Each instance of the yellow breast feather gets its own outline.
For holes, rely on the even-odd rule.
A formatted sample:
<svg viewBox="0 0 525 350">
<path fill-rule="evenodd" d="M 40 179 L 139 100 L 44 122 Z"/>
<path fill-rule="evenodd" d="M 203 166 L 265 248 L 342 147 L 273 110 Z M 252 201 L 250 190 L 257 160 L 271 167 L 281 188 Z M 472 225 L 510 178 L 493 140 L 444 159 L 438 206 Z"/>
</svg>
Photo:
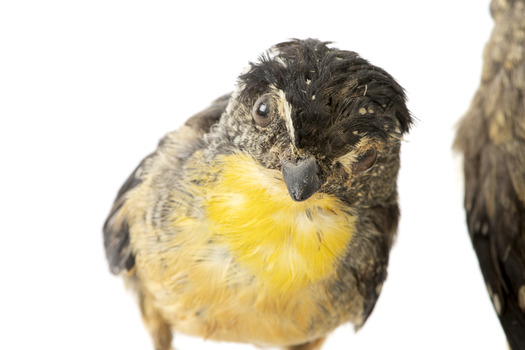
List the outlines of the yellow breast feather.
<svg viewBox="0 0 525 350">
<path fill-rule="evenodd" d="M 218 182 L 211 183 L 205 192 L 209 194 L 205 202 L 205 210 L 210 231 L 214 232 L 220 242 L 226 245 L 235 259 L 242 265 L 246 267 L 267 286 L 284 291 L 292 291 L 309 283 L 317 281 L 333 272 L 337 259 L 342 256 L 353 234 L 355 218 L 343 210 L 344 204 L 330 195 L 317 193 L 304 202 L 295 202 L 289 196 L 280 172 L 262 167 L 246 154 L 234 154 L 221 157 L 216 165 L 219 176 Z"/>
</svg>

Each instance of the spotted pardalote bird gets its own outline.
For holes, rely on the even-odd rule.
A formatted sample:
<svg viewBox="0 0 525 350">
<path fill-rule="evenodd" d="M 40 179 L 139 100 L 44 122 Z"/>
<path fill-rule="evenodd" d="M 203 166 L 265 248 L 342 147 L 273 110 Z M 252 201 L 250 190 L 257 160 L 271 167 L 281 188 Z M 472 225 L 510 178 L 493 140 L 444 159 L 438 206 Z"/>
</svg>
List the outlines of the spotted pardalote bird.
<svg viewBox="0 0 525 350">
<path fill-rule="evenodd" d="M 463 154 L 465 185 L 465 206 L 469 232 L 489 294 L 512 350 L 525 349 L 525 0 L 492 0 L 491 12 L 496 24 L 485 48 L 481 83 L 468 111 L 460 122 L 454 147 Z"/>
<path fill-rule="evenodd" d="M 396 181 L 399 165 L 400 140 L 413 122 L 405 103 L 404 91 L 387 72 L 370 64 L 353 52 L 331 48 L 328 43 L 307 39 L 278 44 L 249 66 L 239 78 L 234 92 L 213 102 L 209 108 L 188 119 L 184 125 L 161 140 L 156 151 L 144 159 L 122 187 L 104 226 L 104 241 L 111 271 L 124 277 L 137 295 L 145 324 L 151 334 L 156 350 L 170 349 L 173 331 L 210 339 L 296 349 L 318 349 L 327 334 L 343 323 L 352 322 L 359 329 L 371 313 L 386 277 L 388 260 L 399 217 Z"/>
</svg>

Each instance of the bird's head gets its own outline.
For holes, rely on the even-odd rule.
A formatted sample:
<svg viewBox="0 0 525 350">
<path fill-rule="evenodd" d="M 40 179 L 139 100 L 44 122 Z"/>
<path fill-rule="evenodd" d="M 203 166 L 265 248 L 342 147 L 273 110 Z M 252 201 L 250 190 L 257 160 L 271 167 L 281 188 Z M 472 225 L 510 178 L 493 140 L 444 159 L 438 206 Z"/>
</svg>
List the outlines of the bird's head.
<svg viewBox="0 0 525 350">
<path fill-rule="evenodd" d="M 309 39 L 285 42 L 275 46 L 256 63 L 252 63 L 239 78 L 238 85 L 221 120 L 229 139 L 237 149 L 249 154 L 266 168 L 280 170 L 292 200 L 304 201 L 317 192 L 332 193 L 352 201 L 362 198 L 395 192 L 395 180 L 398 168 L 399 144 L 403 134 L 409 130 L 412 120 L 405 103 L 404 91 L 389 74 L 380 68 L 374 66 L 353 52 L 327 47 L 328 43 Z M 379 178 L 373 181 L 362 181 L 363 176 Z"/>
</svg>

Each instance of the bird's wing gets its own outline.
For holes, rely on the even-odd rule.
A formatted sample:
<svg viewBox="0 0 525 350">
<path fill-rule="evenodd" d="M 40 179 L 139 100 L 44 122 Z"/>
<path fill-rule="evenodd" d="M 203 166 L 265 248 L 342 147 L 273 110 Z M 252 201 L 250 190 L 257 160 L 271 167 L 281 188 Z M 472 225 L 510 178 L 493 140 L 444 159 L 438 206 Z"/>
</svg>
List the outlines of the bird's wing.
<svg viewBox="0 0 525 350">
<path fill-rule="evenodd" d="M 173 143 L 184 143 L 186 149 L 192 149 L 191 144 L 198 144 L 204 134 L 210 130 L 211 126 L 219 121 L 220 117 L 226 108 L 228 101 L 230 95 L 225 95 L 216 100 L 206 109 L 188 119 L 183 127 L 176 131 L 167 135 L 159 144 L 159 149 L 145 158 L 132 173 L 125 182 L 119 191 L 109 215 L 104 224 L 103 229 L 104 243 L 106 254 L 111 272 L 117 274 L 123 271 L 129 271 L 133 268 L 135 261 L 135 257 L 130 244 L 130 240 L 128 210 L 125 204 L 131 191 L 139 186 L 144 181 L 149 169 L 165 143 L 171 143 L 170 147 L 173 147 Z M 175 168 L 178 164 L 172 164 Z"/>
<path fill-rule="evenodd" d="M 465 161 L 465 203 L 467 210 L 467 220 L 470 236 L 493 304 L 512 349 L 525 349 L 525 197 L 525 164 L 522 153 L 520 160 L 517 154 L 511 153 L 506 149 L 489 144 L 482 149 L 478 159 Z M 521 146 L 525 152 L 525 142 Z"/>
</svg>

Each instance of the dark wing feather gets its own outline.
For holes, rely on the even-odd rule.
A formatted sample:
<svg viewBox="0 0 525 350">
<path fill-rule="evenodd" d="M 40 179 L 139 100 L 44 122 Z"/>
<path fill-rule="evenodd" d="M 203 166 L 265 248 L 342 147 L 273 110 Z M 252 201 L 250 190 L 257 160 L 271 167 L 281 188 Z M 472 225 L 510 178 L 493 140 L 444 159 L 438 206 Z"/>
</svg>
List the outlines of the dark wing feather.
<svg viewBox="0 0 525 350">
<path fill-rule="evenodd" d="M 144 159 L 135 170 L 128 178 L 120 189 L 114 202 L 113 206 L 103 227 L 104 244 L 110 271 L 115 274 L 119 274 L 123 271 L 129 271 L 134 267 L 135 257 L 130 244 L 130 229 L 126 211 L 124 204 L 130 191 L 139 186 L 144 181 L 142 177 L 149 164 L 156 156 L 158 152 L 154 152 Z M 227 105 L 230 95 L 225 95 L 216 100 L 205 110 L 193 116 L 186 121 L 185 125 L 197 131 L 197 136 L 202 137 L 205 133 L 209 131 L 212 125 L 218 122 Z M 162 139 L 158 147 L 162 146 Z"/>
<path fill-rule="evenodd" d="M 225 94 L 217 99 L 206 109 L 196 114 L 188 119 L 185 123 L 186 125 L 191 127 L 196 130 L 200 130 L 202 134 L 206 133 L 210 130 L 211 126 L 215 124 L 219 121 L 220 117 L 225 110 L 229 100 L 231 94 Z"/>
<path fill-rule="evenodd" d="M 485 49 L 482 81 L 469 110 L 460 124 L 454 146 L 464 154 L 465 202 L 469 232 L 489 294 L 509 343 L 513 350 L 525 349 L 525 58 L 521 52 L 525 42 L 521 29 L 525 21 L 525 1 L 519 0 L 511 2 L 492 1 L 491 9 L 496 24 Z"/>
<path fill-rule="evenodd" d="M 130 270 L 134 267 L 135 258 L 131 250 L 130 244 L 129 229 L 128 221 L 123 208 L 126 198 L 126 194 L 142 182 L 140 175 L 147 160 L 154 156 L 154 152 L 144 159 L 128 178 L 120 189 L 115 200 L 109 215 L 104 224 L 103 228 L 104 244 L 107 258 L 111 272 L 117 274 L 124 270 Z"/>
<path fill-rule="evenodd" d="M 375 228 L 379 234 L 374 239 L 372 246 L 377 252 L 375 261 L 370 265 L 369 269 L 362 269 L 368 273 L 361 274 L 361 277 L 356 277 L 359 283 L 360 279 L 364 278 L 368 279 L 367 283 L 360 284 L 364 287 L 363 294 L 367 296 L 364 302 L 363 311 L 363 317 L 362 326 L 364 324 L 372 312 L 380 295 L 383 284 L 387 277 L 387 270 L 389 255 L 397 228 L 400 214 L 398 205 L 386 207 L 380 206 L 369 208 L 369 215 L 377 218 L 374 223 Z"/>
<path fill-rule="evenodd" d="M 474 248 L 478 258 L 481 270 L 494 306 L 512 349 L 525 349 L 525 207 L 511 181 L 509 168 L 525 170 L 523 164 L 517 164 L 511 161 L 503 149 L 489 145 L 484 147 L 479 157 L 479 167 L 475 166 L 474 162 L 465 161 L 465 172 L 467 219 L 470 234 Z"/>
</svg>

